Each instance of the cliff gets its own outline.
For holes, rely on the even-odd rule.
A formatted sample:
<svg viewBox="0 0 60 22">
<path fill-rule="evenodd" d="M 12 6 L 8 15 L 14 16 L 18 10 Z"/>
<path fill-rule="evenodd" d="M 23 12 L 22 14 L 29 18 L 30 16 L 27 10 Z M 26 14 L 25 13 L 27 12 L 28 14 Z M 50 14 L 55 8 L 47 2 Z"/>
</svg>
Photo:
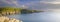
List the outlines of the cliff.
<svg viewBox="0 0 60 22">
<path fill-rule="evenodd" d="M 22 22 L 22 21 L 12 18 L 4 17 L 6 16 L 1 16 L 0 18 L 0 22 Z"/>
<path fill-rule="evenodd" d="M 10 15 L 19 14 L 17 13 L 22 14 L 26 14 L 38 12 L 44 12 L 42 11 L 33 10 L 25 9 L 18 8 L 10 7 L 4 7 L 0 8 L 0 15 L 4 15 L 2 16 L 8 15 Z"/>
</svg>

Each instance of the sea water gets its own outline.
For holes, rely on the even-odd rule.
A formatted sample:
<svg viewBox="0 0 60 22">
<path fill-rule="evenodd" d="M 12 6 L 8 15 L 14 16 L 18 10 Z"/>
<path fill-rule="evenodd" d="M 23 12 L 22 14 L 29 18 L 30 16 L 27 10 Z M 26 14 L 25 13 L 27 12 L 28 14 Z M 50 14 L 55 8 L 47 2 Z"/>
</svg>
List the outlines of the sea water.
<svg viewBox="0 0 60 22">
<path fill-rule="evenodd" d="M 27 14 L 19 14 L 7 16 L 10 18 L 15 18 L 23 21 L 24 22 L 60 22 L 60 12 L 39 12 L 41 13 L 37 13 Z"/>
</svg>

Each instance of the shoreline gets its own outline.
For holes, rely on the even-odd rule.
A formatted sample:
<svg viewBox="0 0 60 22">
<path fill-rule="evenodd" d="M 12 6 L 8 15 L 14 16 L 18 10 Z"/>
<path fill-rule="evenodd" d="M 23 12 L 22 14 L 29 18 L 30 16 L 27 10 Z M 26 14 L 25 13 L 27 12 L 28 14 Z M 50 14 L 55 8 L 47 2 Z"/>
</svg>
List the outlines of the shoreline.
<svg viewBox="0 0 60 22">
<path fill-rule="evenodd" d="M 6 16 L 1 16 L 0 18 L 0 22 L 21 22 L 23 21 L 13 18 L 9 18 Z"/>
</svg>

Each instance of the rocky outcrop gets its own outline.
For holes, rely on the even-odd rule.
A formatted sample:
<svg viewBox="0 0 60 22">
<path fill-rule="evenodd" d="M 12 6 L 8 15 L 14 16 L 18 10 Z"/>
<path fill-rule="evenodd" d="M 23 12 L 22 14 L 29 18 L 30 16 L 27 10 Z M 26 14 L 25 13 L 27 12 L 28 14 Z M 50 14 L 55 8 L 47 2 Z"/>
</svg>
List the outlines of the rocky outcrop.
<svg viewBox="0 0 60 22">
<path fill-rule="evenodd" d="M 0 22 L 22 22 L 22 21 L 12 18 L 4 17 L 6 16 L 1 16 L 0 18 Z"/>
</svg>

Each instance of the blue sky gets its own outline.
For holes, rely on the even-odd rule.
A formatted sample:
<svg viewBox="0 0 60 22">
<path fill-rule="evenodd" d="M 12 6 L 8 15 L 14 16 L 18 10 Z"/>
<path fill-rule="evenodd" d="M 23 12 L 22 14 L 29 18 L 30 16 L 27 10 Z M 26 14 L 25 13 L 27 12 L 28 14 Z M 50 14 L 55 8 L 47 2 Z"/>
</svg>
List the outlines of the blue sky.
<svg viewBox="0 0 60 22">
<path fill-rule="evenodd" d="M 16 6 L 22 8 L 24 8 L 31 9 L 39 7 L 38 8 L 40 7 L 40 1 L 42 0 L 0 0 L 2 3 L 1 5 L 0 3 L 0 6 L 7 6 L 5 5 L 10 6 Z"/>
<path fill-rule="evenodd" d="M 5 3 L 12 5 L 12 4 L 16 4 L 16 5 L 26 5 L 26 4 L 31 4 L 31 3 L 38 3 L 38 1 L 40 1 L 40 0 L 17 0 L 15 1 L 15 0 L 8 0 L 7 2 L 6 0 L 0 0 L 1 1 Z M 10 2 L 9 2 L 10 1 Z"/>
<path fill-rule="evenodd" d="M 30 2 L 34 2 L 35 4 L 36 1 L 41 1 L 39 0 L 18 0 L 19 3 L 25 4 Z M 37 2 L 37 3 L 38 3 L 39 2 Z"/>
<path fill-rule="evenodd" d="M 2 2 L 10 5 L 22 6 L 22 5 L 25 5 L 25 6 L 28 5 L 28 6 L 31 6 L 32 4 L 34 4 L 34 3 L 38 4 L 40 2 L 40 0 L 16 0 L 16 1 L 15 0 L 8 0 L 8 1 L 7 0 L 0 0 L 0 1 L 2 1 Z M 9 1 L 10 1 L 10 2 Z"/>
<path fill-rule="evenodd" d="M 40 5 L 40 0 L 18 0 L 18 4 L 22 5 L 26 5 L 24 6 L 27 7 L 31 9 L 33 8 L 31 7 L 39 7 Z"/>
</svg>

